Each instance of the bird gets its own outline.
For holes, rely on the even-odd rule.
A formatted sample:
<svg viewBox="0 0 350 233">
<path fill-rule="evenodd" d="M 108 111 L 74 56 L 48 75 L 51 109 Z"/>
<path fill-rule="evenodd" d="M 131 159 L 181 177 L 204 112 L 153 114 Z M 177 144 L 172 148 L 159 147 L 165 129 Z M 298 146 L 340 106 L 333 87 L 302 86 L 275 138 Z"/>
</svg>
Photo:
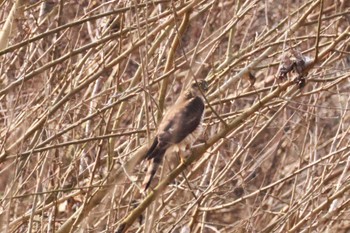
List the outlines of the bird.
<svg viewBox="0 0 350 233">
<path fill-rule="evenodd" d="M 184 152 L 187 148 L 191 146 L 202 132 L 202 123 L 205 107 L 205 100 L 203 95 L 208 89 L 208 83 L 204 80 L 193 81 L 188 89 L 182 92 L 175 103 L 167 112 L 160 123 L 152 144 L 143 158 L 144 160 L 148 161 L 148 166 L 146 174 L 142 184 L 142 188 L 144 192 L 148 189 L 155 174 L 167 150 L 179 151 L 181 160 L 183 162 L 182 152 Z"/>
</svg>

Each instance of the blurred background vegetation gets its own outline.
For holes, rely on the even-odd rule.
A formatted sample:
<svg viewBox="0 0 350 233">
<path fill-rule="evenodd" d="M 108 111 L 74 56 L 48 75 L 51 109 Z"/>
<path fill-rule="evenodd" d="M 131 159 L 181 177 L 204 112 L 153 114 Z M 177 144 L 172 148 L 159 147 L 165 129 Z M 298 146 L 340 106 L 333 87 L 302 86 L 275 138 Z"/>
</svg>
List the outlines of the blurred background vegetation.
<svg viewBox="0 0 350 233">
<path fill-rule="evenodd" d="M 350 94 L 350 2 L 346 0 L 263 0 L 143 0 L 81 0 L 0 0 L 0 28 L 0 232 L 279 232 L 350 232 L 349 198 L 350 180 L 349 112 Z M 140 193 L 140 186 L 145 173 L 145 163 L 140 162 L 164 113 L 176 100 L 182 89 L 195 78 L 208 80 L 209 85 L 203 135 L 196 142 L 187 162 L 179 165 L 178 158 L 169 152 L 148 194 Z"/>
</svg>

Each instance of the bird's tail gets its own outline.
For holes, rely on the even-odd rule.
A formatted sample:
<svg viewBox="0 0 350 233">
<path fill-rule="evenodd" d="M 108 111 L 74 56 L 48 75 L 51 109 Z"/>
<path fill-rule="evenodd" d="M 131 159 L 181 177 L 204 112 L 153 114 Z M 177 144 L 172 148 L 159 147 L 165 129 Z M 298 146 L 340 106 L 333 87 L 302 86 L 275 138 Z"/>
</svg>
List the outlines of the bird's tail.
<svg viewBox="0 0 350 233">
<path fill-rule="evenodd" d="M 158 168 L 162 160 L 163 156 L 157 156 L 152 159 L 148 160 L 149 161 L 148 168 L 146 174 L 146 175 L 143 181 L 142 188 L 144 192 L 148 189 L 154 176 L 155 175 Z"/>
</svg>

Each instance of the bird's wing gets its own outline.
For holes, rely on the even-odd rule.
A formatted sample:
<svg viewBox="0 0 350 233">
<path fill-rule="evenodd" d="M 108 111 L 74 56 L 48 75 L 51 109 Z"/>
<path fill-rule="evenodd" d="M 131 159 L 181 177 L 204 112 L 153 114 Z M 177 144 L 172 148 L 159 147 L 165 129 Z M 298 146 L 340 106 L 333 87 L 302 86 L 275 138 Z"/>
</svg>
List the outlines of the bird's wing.
<svg viewBox="0 0 350 233">
<path fill-rule="evenodd" d="M 149 160 L 155 157 L 162 157 L 167 149 L 168 149 L 169 145 L 164 139 L 165 138 L 158 134 L 155 138 L 150 148 L 147 152 L 144 158 L 145 159 Z"/>
<path fill-rule="evenodd" d="M 169 144 L 178 144 L 194 131 L 195 131 L 201 122 L 205 106 L 203 100 L 199 97 L 194 97 L 183 104 L 178 107 L 180 108 L 176 108 L 171 112 L 169 113 L 168 120 L 165 118 L 164 124 L 161 125 L 159 130 L 162 135 L 163 133 L 165 138 Z M 161 138 L 158 139 L 161 140 Z"/>
<path fill-rule="evenodd" d="M 166 150 L 172 145 L 180 143 L 184 139 L 196 129 L 199 125 L 201 121 L 204 110 L 204 102 L 200 97 L 196 97 L 191 99 L 184 104 L 176 106 L 165 116 L 161 124 L 160 124 L 158 132 L 150 148 L 146 154 L 145 159 L 151 159 L 157 156 L 163 156 Z"/>
</svg>

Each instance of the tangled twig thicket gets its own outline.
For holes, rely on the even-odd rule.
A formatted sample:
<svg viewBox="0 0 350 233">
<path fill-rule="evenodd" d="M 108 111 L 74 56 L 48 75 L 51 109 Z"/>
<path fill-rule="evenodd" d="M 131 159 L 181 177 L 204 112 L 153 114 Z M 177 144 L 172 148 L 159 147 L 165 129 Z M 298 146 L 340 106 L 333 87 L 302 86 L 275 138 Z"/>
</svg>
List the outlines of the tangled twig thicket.
<svg viewBox="0 0 350 233">
<path fill-rule="evenodd" d="M 348 232 L 350 228 L 349 213 L 349 193 L 350 149 L 349 144 L 350 116 L 348 112 L 350 100 L 350 2 L 344 0 L 276 1 L 250 1 L 212 0 L 104 1 L 100 0 L 66 1 L 5 0 L 0 2 L 1 10 L 0 53 L 1 57 L 0 102 L 0 227 L 1 232 L 90 232 Z M 152 191 L 145 194 L 140 192 L 145 165 L 140 162 L 165 111 L 175 102 L 183 87 L 195 78 L 206 79 L 209 84 L 203 134 L 189 153 L 188 159 L 182 164 L 169 152 L 152 186 Z"/>
</svg>

